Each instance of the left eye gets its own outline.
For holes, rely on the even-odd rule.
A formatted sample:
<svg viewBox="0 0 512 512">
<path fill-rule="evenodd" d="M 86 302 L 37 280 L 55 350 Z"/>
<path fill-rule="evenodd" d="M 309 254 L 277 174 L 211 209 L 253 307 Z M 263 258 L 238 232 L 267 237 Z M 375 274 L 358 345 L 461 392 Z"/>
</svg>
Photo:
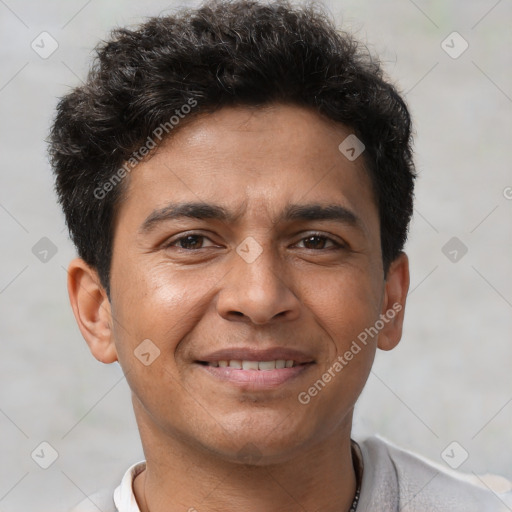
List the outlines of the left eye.
<svg viewBox="0 0 512 512">
<path fill-rule="evenodd" d="M 299 244 L 302 243 L 304 244 L 304 248 L 309 249 L 325 249 L 326 243 L 328 244 L 330 243 L 332 247 L 340 247 L 340 244 L 337 243 L 330 238 L 322 235 L 313 234 L 309 236 L 302 238 Z"/>
<path fill-rule="evenodd" d="M 204 242 L 210 240 L 203 235 L 191 234 L 177 239 L 169 243 L 166 247 L 177 246 L 178 248 L 190 250 L 199 249 L 204 248 Z M 212 242 L 210 245 L 214 245 Z"/>
</svg>

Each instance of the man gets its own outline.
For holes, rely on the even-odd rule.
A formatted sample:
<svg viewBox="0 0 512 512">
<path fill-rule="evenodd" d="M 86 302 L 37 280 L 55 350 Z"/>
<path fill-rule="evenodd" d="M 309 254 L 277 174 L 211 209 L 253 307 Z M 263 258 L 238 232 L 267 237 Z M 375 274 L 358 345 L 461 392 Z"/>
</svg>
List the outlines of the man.
<svg viewBox="0 0 512 512">
<path fill-rule="evenodd" d="M 98 50 L 98 56 L 86 83 L 61 100 L 51 136 L 51 152 L 59 198 L 80 257 L 69 265 L 68 289 L 75 317 L 93 355 L 104 364 L 119 361 L 129 383 L 146 460 L 130 467 L 118 487 L 87 498 L 75 511 L 163 512 L 262 511 L 507 511 L 512 492 L 494 493 L 480 479 L 449 472 L 376 437 L 357 443 L 351 440 L 352 411 L 370 371 L 377 348 L 390 351 L 400 340 L 409 281 L 408 261 L 403 248 L 412 211 L 414 173 L 408 109 L 394 88 L 383 79 L 378 63 L 347 34 L 338 33 L 324 15 L 313 8 L 297 8 L 283 2 L 265 6 L 254 1 L 216 2 L 169 17 L 153 18 L 135 30 L 119 29 Z"/>
</svg>

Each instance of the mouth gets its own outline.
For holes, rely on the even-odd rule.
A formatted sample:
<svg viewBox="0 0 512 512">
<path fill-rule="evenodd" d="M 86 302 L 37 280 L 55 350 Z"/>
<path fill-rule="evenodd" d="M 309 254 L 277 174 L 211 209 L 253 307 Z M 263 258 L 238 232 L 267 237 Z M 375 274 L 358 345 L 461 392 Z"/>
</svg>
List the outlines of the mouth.
<svg viewBox="0 0 512 512">
<path fill-rule="evenodd" d="M 251 350 L 232 349 L 219 351 L 194 361 L 197 365 L 218 381 L 233 385 L 246 391 L 269 390 L 293 381 L 315 364 L 314 359 L 301 352 L 287 349 Z"/>
<path fill-rule="evenodd" d="M 230 368 L 241 370 L 247 370 L 268 371 L 272 370 L 296 367 L 302 364 L 309 364 L 307 363 L 300 363 L 292 359 L 287 360 L 281 359 L 264 361 L 246 360 L 239 360 L 233 359 L 231 360 L 205 361 L 198 361 L 198 364 L 211 367 Z"/>
</svg>

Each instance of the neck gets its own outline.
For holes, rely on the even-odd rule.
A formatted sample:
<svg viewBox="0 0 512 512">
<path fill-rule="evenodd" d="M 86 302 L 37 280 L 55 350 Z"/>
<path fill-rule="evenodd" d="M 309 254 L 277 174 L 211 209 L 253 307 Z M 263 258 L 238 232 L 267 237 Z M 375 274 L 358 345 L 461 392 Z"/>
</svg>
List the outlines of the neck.
<svg viewBox="0 0 512 512">
<path fill-rule="evenodd" d="M 141 512 L 227 512 L 243 510 L 253 512 L 264 510 L 268 512 L 295 512 L 299 510 L 321 510 L 325 512 L 348 512 L 353 501 L 356 488 L 356 480 L 351 450 L 350 433 L 351 417 L 347 425 L 342 426 L 323 442 L 309 446 L 295 455 L 281 461 L 266 464 L 263 459 L 252 465 L 224 459 L 163 434 L 157 429 L 138 420 L 146 461 L 146 469 L 134 480 L 133 490 Z"/>
</svg>

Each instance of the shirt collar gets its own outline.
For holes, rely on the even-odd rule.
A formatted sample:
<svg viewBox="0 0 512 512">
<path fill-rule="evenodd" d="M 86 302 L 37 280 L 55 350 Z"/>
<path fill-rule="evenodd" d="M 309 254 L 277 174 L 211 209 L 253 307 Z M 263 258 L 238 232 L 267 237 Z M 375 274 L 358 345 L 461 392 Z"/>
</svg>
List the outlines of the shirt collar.
<svg viewBox="0 0 512 512">
<path fill-rule="evenodd" d="M 133 489 L 133 482 L 136 476 L 146 469 L 146 461 L 141 461 L 136 463 L 129 468 L 124 475 L 120 484 L 114 491 L 114 502 L 118 511 L 121 512 L 141 512 L 135 497 Z"/>
</svg>

